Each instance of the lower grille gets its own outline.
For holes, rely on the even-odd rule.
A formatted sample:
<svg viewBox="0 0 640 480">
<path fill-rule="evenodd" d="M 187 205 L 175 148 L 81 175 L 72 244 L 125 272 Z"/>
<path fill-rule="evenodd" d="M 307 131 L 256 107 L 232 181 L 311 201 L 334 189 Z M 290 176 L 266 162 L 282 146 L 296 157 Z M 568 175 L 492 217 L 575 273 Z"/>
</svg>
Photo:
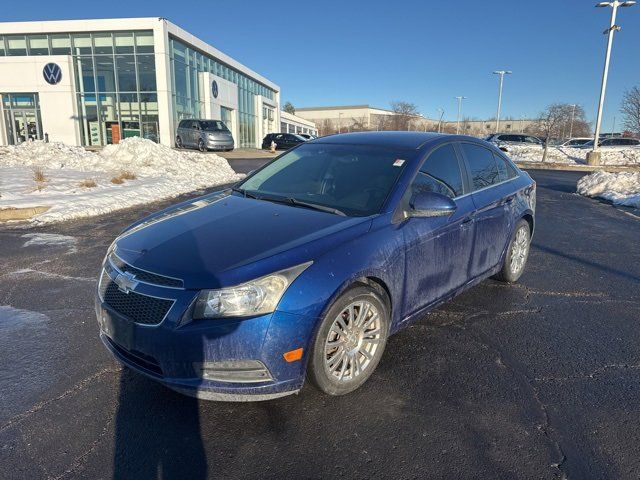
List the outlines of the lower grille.
<svg viewBox="0 0 640 480">
<path fill-rule="evenodd" d="M 113 349 L 126 360 L 135 365 L 151 373 L 161 376 L 163 375 L 162 369 L 154 358 L 137 352 L 131 352 L 121 347 L 108 337 L 104 336 L 106 340 Z"/>
<path fill-rule="evenodd" d="M 144 295 L 131 291 L 128 293 L 123 293 L 104 270 L 103 271 L 99 287 L 102 301 L 116 312 L 136 323 L 148 325 L 158 325 L 164 318 L 173 304 L 175 300 L 163 299 Z"/>
</svg>

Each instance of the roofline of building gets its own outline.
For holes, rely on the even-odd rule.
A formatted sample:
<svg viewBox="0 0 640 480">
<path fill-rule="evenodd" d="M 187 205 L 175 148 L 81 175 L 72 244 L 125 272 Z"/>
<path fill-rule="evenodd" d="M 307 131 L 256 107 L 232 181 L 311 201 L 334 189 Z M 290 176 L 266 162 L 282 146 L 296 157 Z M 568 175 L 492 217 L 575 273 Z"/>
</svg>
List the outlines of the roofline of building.
<svg viewBox="0 0 640 480">
<path fill-rule="evenodd" d="M 57 20 L 12 22 L 0 22 L 0 34 L 6 35 L 17 34 L 60 33 L 76 33 L 100 31 L 154 30 L 159 22 L 164 22 L 166 26 L 166 31 L 171 35 L 178 38 L 196 49 L 219 59 L 223 63 L 251 77 L 260 83 L 278 92 L 280 91 L 280 87 L 261 75 L 173 23 L 163 17 L 124 17 L 120 18 Z"/>
<path fill-rule="evenodd" d="M 369 106 L 371 105 L 356 105 L 336 106 L 314 107 L 309 107 L 297 108 L 296 106 L 296 111 L 306 111 L 329 110 L 340 110 L 357 109 L 361 109 L 366 108 L 370 109 L 383 111 L 391 113 L 396 113 L 391 110 L 375 107 Z"/>
</svg>

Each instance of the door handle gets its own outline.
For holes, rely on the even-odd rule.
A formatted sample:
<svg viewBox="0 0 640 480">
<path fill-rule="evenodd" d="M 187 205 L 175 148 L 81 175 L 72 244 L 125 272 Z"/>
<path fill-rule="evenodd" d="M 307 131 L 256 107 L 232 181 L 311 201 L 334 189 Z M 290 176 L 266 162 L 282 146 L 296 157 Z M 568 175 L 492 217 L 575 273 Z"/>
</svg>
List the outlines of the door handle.
<svg viewBox="0 0 640 480">
<path fill-rule="evenodd" d="M 461 227 L 465 228 L 470 226 L 473 221 L 473 218 L 471 217 L 466 217 L 461 223 Z"/>
<path fill-rule="evenodd" d="M 514 199 L 514 197 L 510 197 L 508 198 L 504 201 L 505 206 L 506 205 L 510 205 L 509 204 L 513 203 Z"/>
</svg>

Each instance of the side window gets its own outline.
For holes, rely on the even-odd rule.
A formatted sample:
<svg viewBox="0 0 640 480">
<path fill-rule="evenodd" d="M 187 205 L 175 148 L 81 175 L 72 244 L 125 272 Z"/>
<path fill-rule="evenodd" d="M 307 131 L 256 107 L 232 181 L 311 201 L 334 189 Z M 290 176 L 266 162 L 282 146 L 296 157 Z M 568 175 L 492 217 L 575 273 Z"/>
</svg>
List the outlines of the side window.
<svg viewBox="0 0 640 480">
<path fill-rule="evenodd" d="M 501 181 L 496 161 L 492 152 L 484 147 L 468 143 L 461 143 L 461 147 L 468 162 L 471 175 L 471 179 L 474 190 L 485 188 Z"/>
<path fill-rule="evenodd" d="M 515 177 L 517 174 L 516 170 L 513 168 L 511 164 L 504 159 L 498 155 L 494 153 L 494 157 L 498 171 L 500 181 L 505 181 Z"/>
<path fill-rule="evenodd" d="M 462 195 L 463 191 L 463 182 L 458 160 L 454 147 L 450 144 L 441 147 L 432 152 L 421 167 L 412 185 L 412 194 L 423 192 L 433 192 L 442 194 L 452 198 Z"/>
</svg>

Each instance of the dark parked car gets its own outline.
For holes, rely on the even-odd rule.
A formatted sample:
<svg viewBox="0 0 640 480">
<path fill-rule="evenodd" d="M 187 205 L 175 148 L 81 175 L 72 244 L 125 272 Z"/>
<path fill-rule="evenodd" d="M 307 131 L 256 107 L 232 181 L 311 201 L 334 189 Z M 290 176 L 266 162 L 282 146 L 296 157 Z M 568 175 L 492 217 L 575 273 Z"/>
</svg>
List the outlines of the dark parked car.
<svg viewBox="0 0 640 480">
<path fill-rule="evenodd" d="M 264 138 L 262 144 L 262 149 L 270 149 L 272 141 L 276 143 L 276 150 L 287 150 L 307 141 L 308 140 L 296 134 L 284 133 L 273 133 L 271 134 L 267 134 Z"/>
<path fill-rule="evenodd" d="M 339 395 L 355 390 L 368 379 L 380 361 L 388 338 L 447 300 L 491 276 L 506 282 L 516 282 L 524 270 L 534 229 L 536 183 L 493 145 L 471 137 L 409 132 L 370 132 L 328 136 L 297 146 L 251 174 L 233 188 L 186 201 L 152 215 L 128 227 L 108 249 L 97 288 L 96 309 L 102 341 L 121 363 L 178 391 L 203 398 L 223 400 L 263 400 L 298 392 L 307 377 L 326 394 Z M 395 375 L 410 375 L 410 368 Z"/>
<path fill-rule="evenodd" d="M 176 146 L 179 148 L 188 147 L 197 148 L 201 151 L 216 150 L 230 151 L 234 149 L 234 140 L 232 135 L 225 123 L 219 120 L 188 119 L 180 121 L 176 134 Z"/>
<path fill-rule="evenodd" d="M 493 134 L 488 136 L 485 140 L 496 145 L 499 148 L 504 151 L 508 151 L 509 145 L 534 145 L 543 146 L 543 141 L 539 138 L 534 136 L 522 134 Z"/>
</svg>

